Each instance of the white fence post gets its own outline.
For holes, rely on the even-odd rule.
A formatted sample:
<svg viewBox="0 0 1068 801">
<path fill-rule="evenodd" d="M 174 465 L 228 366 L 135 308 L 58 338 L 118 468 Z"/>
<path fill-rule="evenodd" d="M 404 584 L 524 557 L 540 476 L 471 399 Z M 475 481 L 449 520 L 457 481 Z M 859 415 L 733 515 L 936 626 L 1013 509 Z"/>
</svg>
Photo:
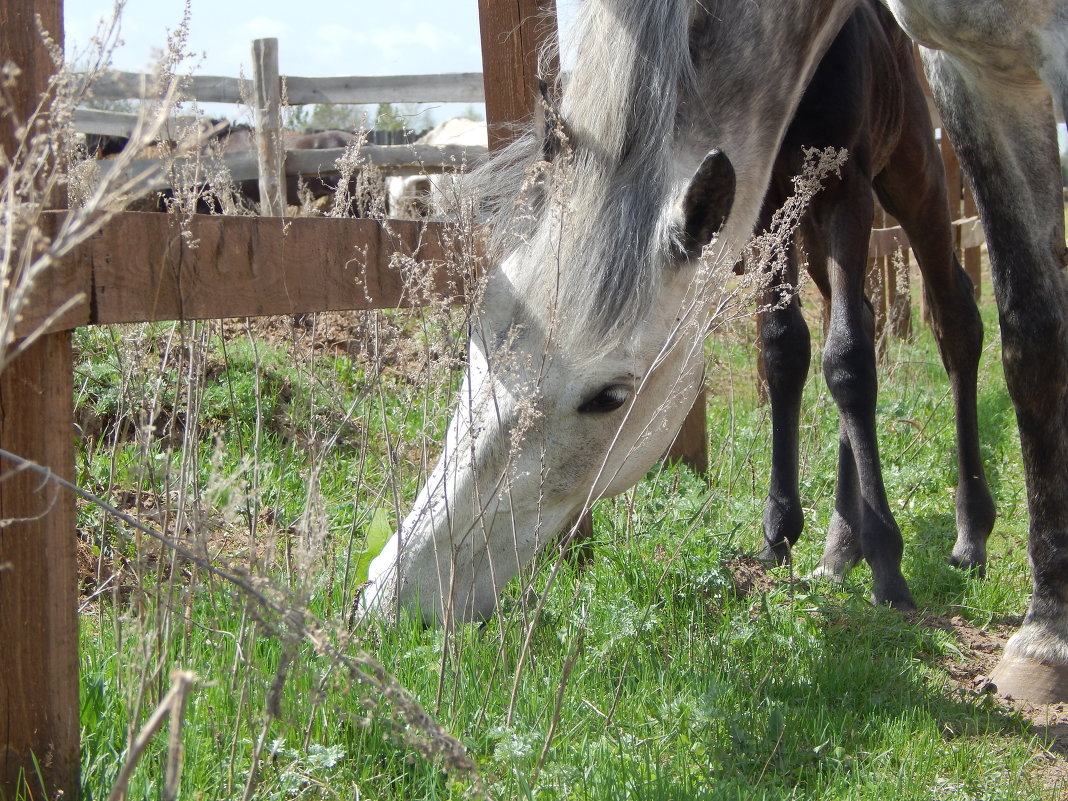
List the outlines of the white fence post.
<svg viewBox="0 0 1068 801">
<path fill-rule="evenodd" d="M 278 41 L 275 37 L 253 40 L 253 70 L 260 200 L 262 216 L 284 216 L 286 208 L 285 178 L 281 118 L 281 91 L 278 56 Z"/>
</svg>

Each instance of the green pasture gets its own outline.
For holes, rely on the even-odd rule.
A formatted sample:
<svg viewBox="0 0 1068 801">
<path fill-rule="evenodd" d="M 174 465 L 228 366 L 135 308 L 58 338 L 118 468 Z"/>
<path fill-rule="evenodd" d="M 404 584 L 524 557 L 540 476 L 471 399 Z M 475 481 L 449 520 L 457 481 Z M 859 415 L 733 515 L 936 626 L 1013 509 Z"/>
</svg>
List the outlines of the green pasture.
<svg viewBox="0 0 1068 801">
<path fill-rule="evenodd" d="M 93 502 L 80 502 L 82 787 L 84 801 L 107 799 L 137 733 L 168 689 L 175 668 L 197 674 L 180 725 L 157 732 L 130 777 L 128 798 L 239 799 L 448 799 L 486 794 L 498 799 L 935 799 L 942 801 L 1063 798 L 1045 733 L 950 674 L 969 654 L 942 622 L 957 618 L 978 628 L 1006 626 L 1027 607 L 1026 503 L 1013 415 L 1003 382 L 995 313 L 988 301 L 980 394 L 983 453 L 999 511 L 989 575 L 984 581 L 945 565 L 953 538 L 954 439 L 949 389 L 931 338 L 917 319 L 915 342 L 892 342 L 882 369 L 879 426 L 888 493 L 907 542 L 905 571 L 922 612 L 907 616 L 869 604 L 870 572 L 859 567 L 844 588 L 798 581 L 816 563 L 833 502 L 837 417 L 814 359 L 803 411 L 802 456 L 806 535 L 792 568 L 778 568 L 756 587 L 739 586 L 734 573 L 757 547 L 769 459 L 770 419 L 754 388 L 753 320 L 744 317 L 709 338 L 710 482 L 681 467 L 657 466 L 632 492 L 594 507 L 595 535 L 583 554 L 548 553 L 524 583 L 511 586 L 498 619 L 449 631 L 362 623 L 352 611 L 371 542 L 390 532 L 415 495 L 444 427 L 462 345 L 463 313 L 374 314 L 359 318 L 357 345 L 309 347 L 317 335 L 315 318 L 283 322 L 273 337 L 242 323 L 83 330 L 76 333 L 80 485 L 130 516 L 121 520 Z M 186 553 L 163 546 L 131 520 L 181 543 Z M 181 779 L 166 771 L 181 745 Z"/>
</svg>

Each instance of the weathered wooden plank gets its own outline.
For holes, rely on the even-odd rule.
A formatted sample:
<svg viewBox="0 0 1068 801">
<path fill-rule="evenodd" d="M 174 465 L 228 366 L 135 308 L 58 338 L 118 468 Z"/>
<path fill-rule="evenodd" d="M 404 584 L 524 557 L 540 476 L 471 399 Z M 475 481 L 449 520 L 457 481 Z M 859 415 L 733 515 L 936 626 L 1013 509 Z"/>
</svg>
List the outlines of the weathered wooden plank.
<svg viewBox="0 0 1068 801">
<path fill-rule="evenodd" d="M 878 227 L 872 229 L 869 244 L 869 259 L 877 259 L 889 256 L 895 252 L 909 247 L 909 242 L 906 234 L 900 226 Z"/>
<path fill-rule="evenodd" d="M 487 149 L 479 146 L 448 145 L 444 146 L 424 145 L 363 145 L 358 153 L 360 161 L 393 174 L 433 174 L 476 167 L 486 158 Z M 258 157 L 254 151 L 221 154 L 217 156 L 183 157 L 170 162 L 157 159 L 138 159 L 131 162 L 121 173 L 121 179 L 126 182 L 137 176 L 148 176 L 141 184 L 142 193 L 164 189 L 172 185 L 171 175 L 203 175 L 205 171 L 195 169 L 198 159 L 216 159 L 224 163 L 233 181 L 257 180 L 259 173 Z M 334 177 L 340 173 L 336 163 L 347 151 L 341 148 L 325 149 L 302 149 L 285 151 L 284 171 L 286 175 Z"/>
<path fill-rule="evenodd" d="M 967 251 L 975 252 L 980 247 L 985 244 L 985 233 L 979 216 L 969 216 L 955 222 L 954 224 L 960 231 L 960 235 L 961 247 Z"/>
<path fill-rule="evenodd" d="M 452 73 L 454 74 L 341 77 L 324 78 L 291 76 L 284 77 L 287 103 L 293 105 L 329 103 L 347 104 L 408 103 L 481 103 L 485 98 L 482 73 Z"/>
<path fill-rule="evenodd" d="M 0 798 L 39 797 L 38 767 L 49 797 L 77 798 L 79 786 L 79 732 L 77 592 L 75 562 L 75 518 L 73 497 L 39 475 L 17 470 L 10 461 L 0 461 L 0 638 L 4 653 L 0 674 Z M 0 447 L 42 465 L 67 481 L 74 479 L 72 353 L 69 331 L 42 336 L 0 374 Z M 39 33 L 37 18 L 59 48 L 63 47 L 62 0 L 0 0 L 0 63 L 15 63 L 22 73 L 7 91 L 15 119 L 27 119 L 46 91 L 53 64 Z M 0 124 L 0 148 L 10 154 L 16 151 L 12 124 Z"/>
<path fill-rule="evenodd" d="M 126 137 L 130 137 L 136 128 L 141 117 L 137 114 L 94 109 L 76 108 L 74 112 L 74 125 L 77 132 Z M 176 138 L 179 132 L 191 130 L 198 124 L 198 117 L 185 115 L 168 118 L 161 132 L 165 137 Z"/>
<path fill-rule="evenodd" d="M 279 78 L 278 41 L 275 37 L 253 40 L 252 52 L 253 62 L 253 98 L 256 133 L 255 139 L 257 156 L 259 193 L 262 213 L 266 216 L 275 217 L 285 216 L 286 198 L 284 162 L 285 156 L 282 140 L 281 109 L 281 84 Z"/>
<path fill-rule="evenodd" d="M 93 94 L 96 98 L 108 100 L 137 99 L 154 99 L 160 96 L 163 90 L 154 75 L 119 71 L 109 71 L 98 77 L 93 83 Z M 251 80 L 230 77 L 197 75 L 183 78 L 184 93 L 200 102 L 214 102 L 239 104 L 244 102 L 242 98 L 249 96 L 252 90 Z"/>
<path fill-rule="evenodd" d="M 283 76 L 288 105 L 328 103 L 349 104 L 375 104 L 384 102 L 415 103 L 447 102 L 476 103 L 485 100 L 482 73 L 453 73 L 425 75 L 312 77 Z M 101 99 L 137 99 L 158 97 L 161 91 L 153 75 L 114 71 L 103 74 L 93 85 L 94 96 Z M 187 93 L 199 102 L 244 103 L 252 88 L 250 81 L 225 76 L 191 76 L 188 80 Z"/>
<path fill-rule="evenodd" d="M 257 218 L 196 215 L 189 225 L 193 248 L 169 214 L 122 213 L 71 257 L 93 272 L 93 323 L 110 323 L 194 319 L 405 307 L 464 298 L 465 277 L 449 265 L 448 229 L 438 223 L 315 218 Z"/>
<path fill-rule="evenodd" d="M 909 242 L 906 234 L 900 226 L 873 228 L 869 245 L 869 259 L 875 259 L 892 255 L 895 251 L 909 248 Z M 962 248 L 968 248 L 972 249 L 980 247 L 985 243 L 985 235 L 980 221 L 977 216 L 971 216 L 953 221 L 955 241 L 959 241 Z"/>
<path fill-rule="evenodd" d="M 175 217 L 165 214 L 125 212 L 118 214 L 99 232 L 68 255 L 35 297 L 23 322 L 15 330 L 20 337 L 32 331 L 61 303 L 81 292 L 86 300 L 49 326 L 48 331 L 66 330 L 80 325 L 396 308 L 466 300 L 472 264 L 459 264 L 457 232 L 442 223 L 396 220 L 384 222 L 356 219 L 231 217 L 196 215 L 188 224 L 190 237 L 183 237 Z M 47 214 L 49 227 L 59 226 L 65 212 Z"/>
<path fill-rule="evenodd" d="M 402 169 L 417 169 L 421 173 L 432 174 L 476 167 L 486 159 L 487 148 L 479 146 L 451 145 L 442 146 L 419 144 L 407 145 L 362 145 L 359 151 L 359 158 L 368 164 L 390 172 Z M 336 161 L 346 153 L 344 149 L 297 149 L 286 151 L 286 172 L 290 175 L 327 175 L 337 172 Z"/>
</svg>

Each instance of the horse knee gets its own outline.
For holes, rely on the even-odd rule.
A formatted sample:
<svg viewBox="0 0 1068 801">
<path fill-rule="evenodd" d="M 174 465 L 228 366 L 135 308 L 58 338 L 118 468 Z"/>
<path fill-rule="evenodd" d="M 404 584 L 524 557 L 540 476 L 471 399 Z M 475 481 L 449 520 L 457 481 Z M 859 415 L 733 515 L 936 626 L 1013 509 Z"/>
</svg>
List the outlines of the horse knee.
<svg viewBox="0 0 1068 801">
<path fill-rule="evenodd" d="M 794 301 L 788 308 L 765 313 L 761 320 L 760 335 L 763 346 L 763 360 L 770 391 L 774 394 L 778 390 L 786 391 L 791 390 L 800 391 L 807 376 L 810 360 L 810 333 Z"/>
<path fill-rule="evenodd" d="M 866 337 L 853 334 L 846 336 L 831 336 L 825 346 L 822 365 L 825 379 L 829 390 L 840 410 L 858 412 L 868 409 L 873 409 L 876 401 L 877 381 L 874 347 Z"/>
<path fill-rule="evenodd" d="M 1049 302 L 1040 304 L 1031 304 L 1027 309 L 1010 309 L 1001 313 L 1002 355 L 1008 389 L 1018 412 L 1041 417 L 1056 414 L 1059 419 L 1068 385 L 1068 345 L 1066 312 L 1057 303 Z"/>
</svg>

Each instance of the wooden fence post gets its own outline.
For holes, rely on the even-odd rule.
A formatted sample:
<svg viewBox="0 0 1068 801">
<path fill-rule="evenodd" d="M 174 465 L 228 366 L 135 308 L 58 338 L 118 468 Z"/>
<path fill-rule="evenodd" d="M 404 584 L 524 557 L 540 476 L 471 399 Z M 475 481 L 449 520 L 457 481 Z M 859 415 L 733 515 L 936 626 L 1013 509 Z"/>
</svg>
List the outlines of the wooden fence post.
<svg viewBox="0 0 1068 801">
<path fill-rule="evenodd" d="M 77 798 L 79 783 L 79 715 L 74 502 L 70 494 L 35 473 L 17 471 L 10 462 L 0 461 L 0 596 L 0 646 L 5 650 L 0 673 L 0 797 L 14 798 L 21 788 L 27 798 L 54 797 Z M 72 359 L 70 332 L 45 335 L 0 373 L 0 447 L 45 466 L 67 481 L 74 478 Z M 35 23 L 35 14 L 60 48 L 63 42 L 63 0 L 0 0 L 0 63 L 13 62 L 22 70 L 13 91 L 14 113 L 24 120 L 37 106 L 54 68 Z M 7 117 L 0 122 L 0 147 L 11 155 L 15 142 L 13 124 Z M 34 761 L 41 769 L 46 791 L 41 794 Z"/>
<path fill-rule="evenodd" d="M 284 216 L 286 209 L 286 182 L 284 164 L 285 153 L 282 138 L 281 113 L 281 90 L 278 54 L 278 40 L 274 38 L 256 39 L 252 43 L 256 138 L 259 173 L 259 184 L 261 216 Z"/>
<path fill-rule="evenodd" d="M 557 35 L 555 0 L 479 0 L 480 26 L 489 150 L 494 150 L 514 139 L 519 125 L 532 119 L 538 94 L 538 59 L 544 42 L 553 40 Z M 544 65 L 545 71 L 554 76 L 559 73 L 559 62 L 555 59 Z"/>
</svg>

